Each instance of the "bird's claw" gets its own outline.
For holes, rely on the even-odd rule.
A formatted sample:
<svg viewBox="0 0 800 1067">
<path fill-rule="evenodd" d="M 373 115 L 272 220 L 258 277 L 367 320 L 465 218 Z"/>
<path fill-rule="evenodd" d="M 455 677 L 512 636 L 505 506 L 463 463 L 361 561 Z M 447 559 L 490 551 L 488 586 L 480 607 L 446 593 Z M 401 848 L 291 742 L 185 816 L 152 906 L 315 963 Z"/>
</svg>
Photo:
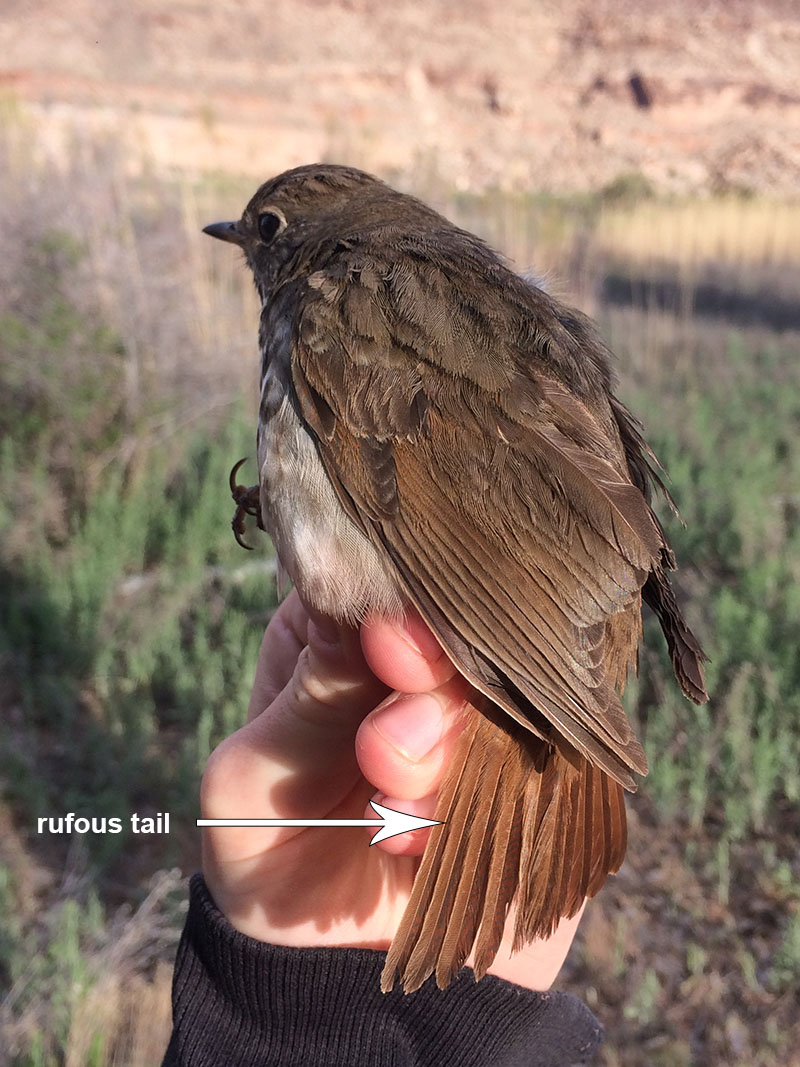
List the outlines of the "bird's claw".
<svg viewBox="0 0 800 1067">
<path fill-rule="evenodd" d="M 238 471 L 245 461 L 246 457 L 236 463 L 232 469 L 229 478 L 229 483 L 232 497 L 237 506 L 231 523 L 232 529 L 237 543 L 244 549 L 251 550 L 252 546 L 248 545 L 243 539 L 246 529 L 246 520 L 248 515 L 255 517 L 259 528 L 264 530 L 260 507 L 260 485 L 246 487 L 237 483 L 236 478 Z"/>
</svg>

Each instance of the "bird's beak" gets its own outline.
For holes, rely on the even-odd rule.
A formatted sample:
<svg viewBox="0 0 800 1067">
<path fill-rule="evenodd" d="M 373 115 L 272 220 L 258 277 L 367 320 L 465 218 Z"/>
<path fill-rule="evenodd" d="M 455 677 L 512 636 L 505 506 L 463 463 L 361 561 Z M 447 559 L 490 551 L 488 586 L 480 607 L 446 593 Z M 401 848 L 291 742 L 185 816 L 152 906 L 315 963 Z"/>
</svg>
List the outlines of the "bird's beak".
<svg viewBox="0 0 800 1067">
<path fill-rule="evenodd" d="M 237 222 L 217 222 L 209 225 L 203 228 L 203 232 L 213 237 L 242 246 L 245 244 L 245 238 L 239 230 Z"/>
</svg>

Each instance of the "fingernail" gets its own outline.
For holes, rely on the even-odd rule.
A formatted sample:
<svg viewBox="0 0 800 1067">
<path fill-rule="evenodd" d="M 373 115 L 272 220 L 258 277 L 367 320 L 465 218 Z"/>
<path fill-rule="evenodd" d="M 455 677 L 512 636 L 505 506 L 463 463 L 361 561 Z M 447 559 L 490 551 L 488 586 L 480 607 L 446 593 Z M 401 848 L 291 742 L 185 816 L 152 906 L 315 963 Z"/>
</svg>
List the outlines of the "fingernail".
<svg viewBox="0 0 800 1067">
<path fill-rule="evenodd" d="M 434 661 L 438 659 L 444 654 L 441 646 L 429 628 L 417 614 L 411 614 L 403 619 L 392 622 L 393 629 L 412 649 L 428 661 Z"/>
<path fill-rule="evenodd" d="M 417 761 L 425 757 L 441 739 L 443 731 L 443 718 L 441 706 L 435 698 L 426 694 L 399 694 L 392 697 L 376 711 L 373 722 L 376 730 L 407 759 Z"/>
</svg>

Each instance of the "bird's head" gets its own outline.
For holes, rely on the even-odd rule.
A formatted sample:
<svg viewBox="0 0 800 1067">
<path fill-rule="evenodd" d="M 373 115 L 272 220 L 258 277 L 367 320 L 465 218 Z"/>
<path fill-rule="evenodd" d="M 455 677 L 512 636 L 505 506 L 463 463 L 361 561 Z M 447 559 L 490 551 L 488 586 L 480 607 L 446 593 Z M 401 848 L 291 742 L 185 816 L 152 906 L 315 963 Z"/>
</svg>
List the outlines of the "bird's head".
<svg viewBox="0 0 800 1067">
<path fill-rule="evenodd" d="M 205 227 L 203 233 L 239 245 L 244 251 L 263 300 L 267 296 L 277 281 L 296 260 L 299 251 L 311 252 L 327 239 L 344 237 L 361 220 L 374 215 L 374 205 L 388 197 L 403 198 L 377 179 L 357 169 L 326 164 L 311 164 L 287 171 L 264 183 L 251 199 L 238 221 L 215 223 Z"/>
<path fill-rule="evenodd" d="M 345 241 L 376 226 L 401 233 L 433 221 L 444 222 L 434 211 L 413 198 L 395 191 L 381 181 L 358 169 L 328 164 L 310 164 L 287 171 L 264 183 L 253 196 L 238 221 L 213 223 L 202 230 L 213 237 L 239 245 L 244 251 L 263 301 L 270 294 L 279 278 L 304 269 L 317 250 L 332 241 Z"/>
</svg>

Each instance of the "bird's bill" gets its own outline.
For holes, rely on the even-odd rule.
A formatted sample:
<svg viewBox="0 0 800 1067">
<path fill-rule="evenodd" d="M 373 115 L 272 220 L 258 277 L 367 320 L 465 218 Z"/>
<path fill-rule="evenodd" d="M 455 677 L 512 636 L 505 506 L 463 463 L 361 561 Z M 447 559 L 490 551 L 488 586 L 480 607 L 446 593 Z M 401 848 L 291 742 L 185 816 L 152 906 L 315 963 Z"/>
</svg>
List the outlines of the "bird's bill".
<svg viewBox="0 0 800 1067">
<path fill-rule="evenodd" d="M 203 232 L 218 239 L 240 245 L 244 245 L 245 239 L 239 230 L 237 223 L 228 221 L 229 222 L 219 222 L 211 224 L 203 228 Z"/>
</svg>

